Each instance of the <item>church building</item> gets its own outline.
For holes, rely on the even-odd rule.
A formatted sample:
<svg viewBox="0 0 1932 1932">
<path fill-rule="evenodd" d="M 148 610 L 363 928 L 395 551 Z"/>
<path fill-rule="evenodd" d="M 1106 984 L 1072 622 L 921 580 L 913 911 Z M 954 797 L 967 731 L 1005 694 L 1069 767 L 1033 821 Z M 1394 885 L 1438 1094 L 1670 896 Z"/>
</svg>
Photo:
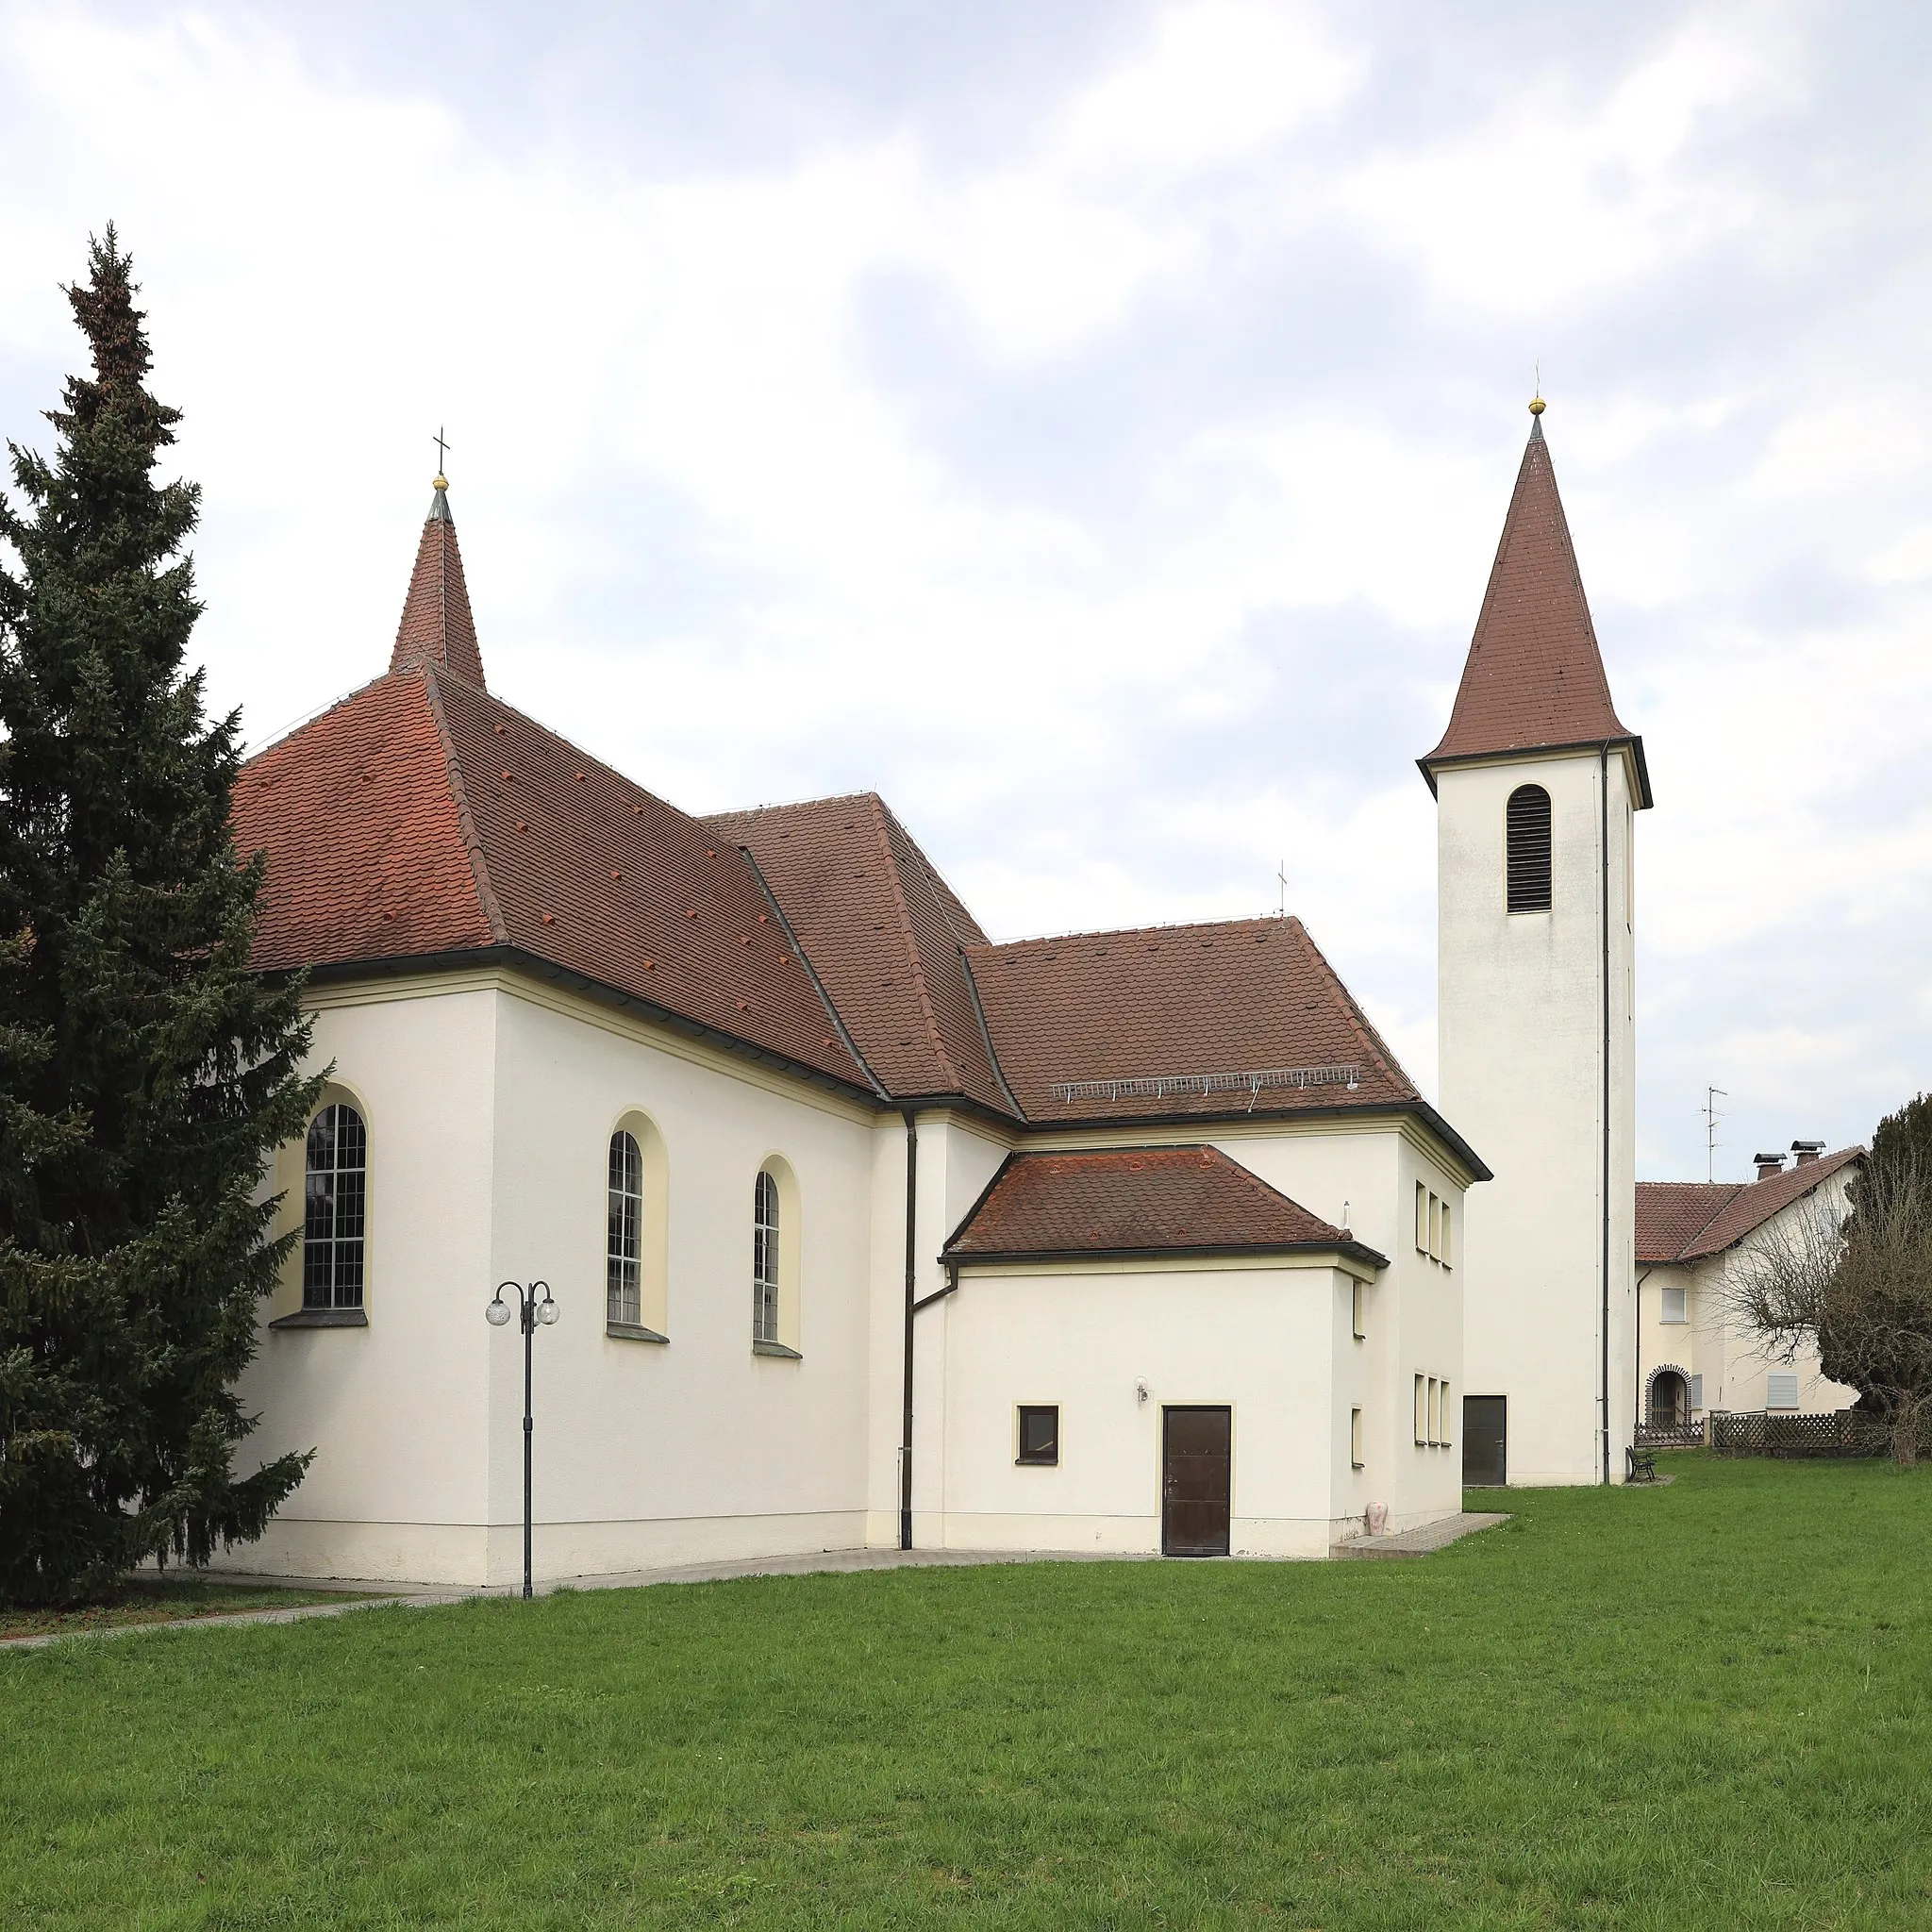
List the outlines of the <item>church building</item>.
<svg viewBox="0 0 1932 1932">
<path fill-rule="evenodd" d="M 268 1182 L 301 1235 L 242 1388 L 263 1456 L 315 1448 L 313 1466 L 261 1541 L 232 1557 L 264 1572 L 503 1584 L 522 1564 L 523 1345 L 483 1319 L 499 1283 L 541 1281 L 558 1319 L 535 1333 L 535 1570 L 548 1578 L 859 1545 L 1322 1557 L 1371 1520 L 1401 1530 L 1459 1508 L 1466 1274 L 1485 1160 L 1418 1091 L 1298 920 L 1285 917 L 993 943 L 884 802 L 870 793 L 694 819 L 545 728 L 489 690 L 444 479 L 437 477 L 388 671 L 251 759 L 234 796 L 237 849 L 268 856 L 256 958 L 265 971 L 305 970 L 325 1092 L 304 1141 L 282 1149 Z M 1475 866 L 1495 757 L 1449 743 L 1435 772 Z M 1577 783 L 1543 753 L 1567 868 L 1597 765 Z"/>
</svg>

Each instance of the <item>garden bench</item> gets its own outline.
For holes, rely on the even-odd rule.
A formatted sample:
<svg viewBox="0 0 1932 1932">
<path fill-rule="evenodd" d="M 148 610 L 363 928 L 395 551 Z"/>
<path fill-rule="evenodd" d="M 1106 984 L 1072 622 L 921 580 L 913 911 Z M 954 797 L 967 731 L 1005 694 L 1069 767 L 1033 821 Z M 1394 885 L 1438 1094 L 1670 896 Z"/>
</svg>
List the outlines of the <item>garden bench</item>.
<svg viewBox="0 0 1932 1932">
<path fill-rule="evenodd" d="M 1626 1482 L 1631 1484 L 1643 1483 L 1654 1483 L 1657 1480 L 1654 1452 L 1638 1448 L 1633 1445 L 1626 1448 Z"/>
</svg>

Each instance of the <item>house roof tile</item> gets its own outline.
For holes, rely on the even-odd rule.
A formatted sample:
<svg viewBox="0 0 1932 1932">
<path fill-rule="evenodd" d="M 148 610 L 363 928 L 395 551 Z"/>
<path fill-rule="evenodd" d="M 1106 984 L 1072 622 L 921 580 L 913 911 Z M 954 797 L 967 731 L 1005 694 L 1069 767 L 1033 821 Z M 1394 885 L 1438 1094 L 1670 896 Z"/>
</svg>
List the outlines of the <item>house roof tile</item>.
<svg viewBox="0 0 1932 1932">
<path fill-rule="evenodd" d="M 1637 1186 L 1637 1259 L 1641 1266 L 1702 1259 L 1734 1245 L 1783 1209 L 1808 1193 L 1832 1175 L 1864 1157 L 1865 1148 L 1854 1146 L 1791 1167 L 1759 1181 L 1744 1183 L 1640 1182 Z"/>
<path fill-rule="evenodd" d="M 1435 766 L 1455 760 L 1514 752 L 1620 741 L 1632 746 L 1643 806 L 1651 802 L 1641 741 L 1620 721 L 1615 710 L 1540 417 L 1533 423 L 1447 729 L 1438 746 L 1420 761 L 1433 787 Z"/>
<path fill-rule="evenodd" d="M 1031 1122 L 1289 1111 L 1419 1101 L 1418 1091 L 1298 921 L 1292 917 L 1082 934 L 966 950 L 1005 1077 Z M 1303 1086 L 1276 1083 L 1250 1090 L 1221 1076 L 1306 1071 L 1331 1074 Z"/>
<path fill-rule="evenodd" d="M 1213 1147 L 1199 1145 L 1062 1154 L 1011 1155 L 948 1242 L 944 1258 L 961 1262 L 1005 1258 L 1257 1250 L 1335 1249 L 1352 1252 L 1380 1268 L 1387 1261 L 1357 1242 L 1348 1232 L 1322 1220 Z"/>
<path fill-rule="evenodd" d="M 263 969 L 358 965 L 504 946 L 807 1071 L 874 1091 L 742 853 L 700 824 L 477 687 L 430 662 L 380 678 L 248 762 L 237 781 L 233 812 L 238 851 L 267 853 L 268 874 L 254 958 Z"/>
<path fill-rule="evenodd" d="M 874 1074 L 894 1098 L 958 1093 L 1002 1114 L 1014 1112 L 989 1051 L 962 956 L 965 945 L 986 943 L 981 928 L 879 796 L 868 792 L 713 816 L 704 822 L 718 836 L 749 849 Z"/>
<path fill-rule="evenodd" d="M 422 533 L 391 658 L 391 671 L 429 662 L 441 665 L 481 689 L 486 684 L 476 632 L 466 586 L 456 527 L 448 506 L 446 483 L 439 476 Z"/>
</svg>

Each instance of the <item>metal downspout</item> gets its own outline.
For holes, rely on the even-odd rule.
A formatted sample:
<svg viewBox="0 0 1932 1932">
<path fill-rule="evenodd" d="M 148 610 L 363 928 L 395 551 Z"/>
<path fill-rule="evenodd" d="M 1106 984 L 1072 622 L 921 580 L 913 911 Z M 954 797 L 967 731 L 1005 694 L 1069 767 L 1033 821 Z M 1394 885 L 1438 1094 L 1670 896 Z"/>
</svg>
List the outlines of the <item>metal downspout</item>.
<svg viewBox="0 0 1932 1932">
<path fill-rule="evenodd" d="M 916 1229 L 918 1155 L 917 1119 L 910 1108 L 903 1110 L 907 1133 L 906 1174 L 906 1231 L 903 1332 L 903 1406 L 900 1454 L 900 1502 L 899 1548 L 908 1552 L 913 1548 L 912 1513 L 912 1468 L 914 1405 L 914 1311 L 916 1292 Z"/>
<path fill-rule="evenodd" d="M 1602 1481 L 1607 1487 L 1611 1481 L 1609 1407 L 1610 1208 L 1611 1126 L 1610 1114 L 1610 980 L 1607 759 L 1608 742 L 1600 745 L 1600 796 L 1602 1035 L 1601 1335 L 1600 1413 L 1602 1420 Z"/>
</svg>

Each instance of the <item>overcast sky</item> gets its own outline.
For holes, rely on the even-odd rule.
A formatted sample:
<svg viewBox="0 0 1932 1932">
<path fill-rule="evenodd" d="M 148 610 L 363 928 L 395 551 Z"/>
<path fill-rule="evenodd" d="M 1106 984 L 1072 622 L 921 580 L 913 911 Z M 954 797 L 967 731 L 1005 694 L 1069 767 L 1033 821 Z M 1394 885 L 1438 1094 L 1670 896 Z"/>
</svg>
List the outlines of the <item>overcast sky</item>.
<svg viewBox="0 0 1932 1932">
<path fill-rule="evenodd" d="M 32 441 L 79 344 L 56 285 L 82 270 L 88 231 L 116 220 L 146 289 L 160 394 L 188 411 L 179 457 L 207 492 L 198 553 L 210 692 L 257 742 L 384 669 L 444 424 L 453 499 L 491 689 L 693 811 L 865 788 L 882 791 L 995 937 L 1272 910 L 1276 880 L 1425 1088 L 1434 1082 L 1433 804 L 1413 764 L 1445 722 L 1519 458 L 1539 359 L 1551 444 L 1620 712 L 1645 739 L 1658 806 L 1639 822 L 1640 1173 L 1703 1176 L 1705 1084 L 1727 1088 L 1717 1174 L 1801 1136 L 1846 1143 L 1932 1078 L 1932 458 L 1925 317 L 1932 308 L 1932 11 L 1908 6 L 1137 5 L 1112 0 L 570 6 L 142 7 L 0 7 L 0 433 Z"/>
</svg>

